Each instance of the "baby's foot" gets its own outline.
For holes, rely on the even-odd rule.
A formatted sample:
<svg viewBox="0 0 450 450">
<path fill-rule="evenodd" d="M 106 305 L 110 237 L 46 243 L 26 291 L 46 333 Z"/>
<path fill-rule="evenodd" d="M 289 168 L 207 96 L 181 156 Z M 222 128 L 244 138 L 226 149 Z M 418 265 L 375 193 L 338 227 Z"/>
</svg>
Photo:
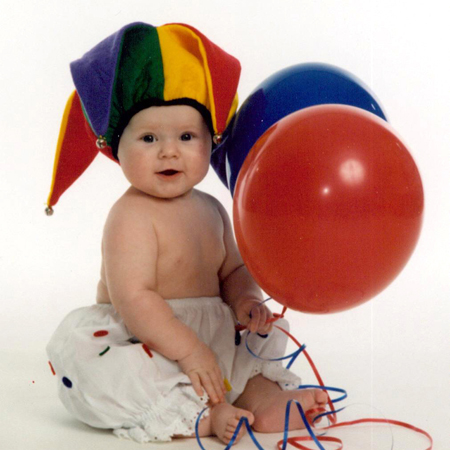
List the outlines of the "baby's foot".
<svg viewBox="0 0 450 450">
<path fill-rule="evenodd" d="M 226 403 L 219 403 L 213 407 L 210 413 L 211 421 L 211 430 L 221 441 L 227 444 L 229 443 L 242 417 L 246 417 L 250 425 L 252 425 L 254 421 L 254 417 L 252 413 L 243 409 L 238 408 Z M 245 423 L 242 423 L 240 430 L 234 442 L 237 443 L 242 437 L 246 431 Z"/>
<path fill-rule="evenodd" d="M 285 426 L 285 414 L 287 402 L 292 399 L 298 401 L 302 407 L 304 412 L 320 408 L 325 408 L 328 398 L 327 394 L 321 390 L 317 389 L 306 389 L 302 390 L 294 390 L 277 392 L 273 395 L 267 397 L 259 403 L 257 409 L 254 411 L 255 417 L 253 428 L 257 431 L 270 433 L 283 431 Z M 294 401 L 290 405 L 289 430 L 304 429 L 305 424 Z M 315 411 L 308 418 L 312 421 L 320 412 Z"/>
</svg>

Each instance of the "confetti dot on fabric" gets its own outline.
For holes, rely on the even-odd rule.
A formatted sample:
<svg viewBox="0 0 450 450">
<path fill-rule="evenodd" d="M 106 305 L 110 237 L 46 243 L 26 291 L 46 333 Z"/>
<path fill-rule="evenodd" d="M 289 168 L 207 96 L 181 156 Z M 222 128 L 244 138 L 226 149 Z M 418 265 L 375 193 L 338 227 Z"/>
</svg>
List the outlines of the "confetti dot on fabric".
<svg viewBox="0 0 450 450">
<path fill-rule="evenodd" d="M 230 392 L 232 389 L 232 387 L 230 383 L 227 378 L 224 378 L 224 384 L 227 391 L 228 392 Z"/>
<path fill-rule="evenodd" d="M 146 344 L 142 344 L 142 346 L 144 350 L 149 356 L 150 357 L 152 358 L 153 356 L 150 350 Z"/>
<path fill-rule="evenodd" d="M 55 377 L 56 374 L 54 369 L 50 361 L 48 361 L 48 363 L 52 372 L 52 373 Z"/>
<path fill-rule="evenodd" d="M 100 353 L 99 352 L 99 356 L 102 356 L 110 350 L 110 349 L 109 345 L 107 348 Z"/>
<path fill-rule="evenodd" d="M 72 383 L 67 377 L 63 377 L 62 380 L 63 384 L 68 388 L 72 388 Z"/>
<path fill-rule="evenodd" d="M 100 330 L 93 333 L 94 337 L 103 337 L 109 334 L 110 333 L 106 330 Z"/>
</svg>

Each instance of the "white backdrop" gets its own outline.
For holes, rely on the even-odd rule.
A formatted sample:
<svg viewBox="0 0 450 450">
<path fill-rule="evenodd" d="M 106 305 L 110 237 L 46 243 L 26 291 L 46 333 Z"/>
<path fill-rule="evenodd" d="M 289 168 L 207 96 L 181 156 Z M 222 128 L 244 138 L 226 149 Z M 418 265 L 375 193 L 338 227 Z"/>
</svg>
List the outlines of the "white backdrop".
<svg viewBox="0 0 450 450">
<path fill-rule="evenodd" d="M 0 432 L 0 441 L 7 438 L 7 448 L 39 448 L 39 442 L 48 442 L 37 425 L 20 434 L 22 416 L 31 420 L 29 397 L 36 409 L 44 397 L 56 416 L 69 416 L 56 400 L 50 400 L 54 381 L 46 365 L 45 346 L 56 325 L 69 310 L 94 303 L 99 272 L 101 231 L 109 208 L 128 186 L 117 165 L 100 155 L 78 182 L 63 195 L 52 218 L 43 214 L 50 185 L 55 147 L 64 105 L 73 88 L 68 64 L 126 23 L 140 20 L 157 26 L 169 22 L 184 22 L 194 26 L 240 60 L 243 67 L 239 92 L 241 103 L 264 78 L 287 66 L 303 62 L 326 62 L 352 72 L 372 88 L 387 113 L 390 122 L 410 148 L 423 178 L 426 200 L 425 222 L 418 246 L 405 270 L 384 292 L 366 304 L 348 312 L 326 316 L 307 315 L 290 311 L 288 315 L 294 335 L 307 345 L 327 384 L 341 387 L 349 391 L 349 403 L 363 403 L 367 413 L 378 414 L 373 407 L 389 418 L 410 422 L 431 432 L 436 442 L 434 449 L 447 449 L 450 391 L 449 308 L 450 292 L 450 156 L 449 26 L 450 7 L 443 1 L 355 0 L 246 0 L 96 0 L 47 0 L 43 2 L 3 0 L 0 9 L 1 57 L 0 81 L 1 173 L 0 182 L 1 220 L 0 249 L 1 320 L 0 337 L 0 402 L 8 406 L 0 410 L 0 418 L 15 417 L 15 434 Z M 199 187 L 219 198 L 231 214 L 232 198 L 212 170 Z M 394 448 L 423 449 L 426 442 L 416 435 L 397 433 Z M 88 433 L 67 418 L 66 432 L 98 438 L 112 445 L 109 435 Z M 304 361 L 293 367 L 307 382 L 314 380 Z M 41 413 L 43 427 L 48 427 L 54 418 Z M 281 311 L 281 305 L 271 304 L 272 310 Z"/>
</svg>

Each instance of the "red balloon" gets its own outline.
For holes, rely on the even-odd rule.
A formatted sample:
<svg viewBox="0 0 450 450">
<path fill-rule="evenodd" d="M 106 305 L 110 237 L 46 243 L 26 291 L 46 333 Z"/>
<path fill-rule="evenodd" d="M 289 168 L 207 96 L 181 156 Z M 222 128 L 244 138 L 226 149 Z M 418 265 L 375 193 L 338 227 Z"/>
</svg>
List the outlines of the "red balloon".
<svg viewBox="0 0 450 450">
<path fill-rule="evenodd" d="M 266 131 L 253 147 L 242 167 L 237 181 L 234 199 L 234 221 L 237 243 L 243 258 L 251 274 L 264 291 L 280 303 L 295 310 L 312 313 L 332 313 L 352 308 L 370 299 L 390 284 L 403 268 L 412 254 L 419 236 L 423 217 L 424 200 L 422 182 L 412 156 L 388 123 L 361 109 L 343 105 L 322 105 L 304 109 L 285 117 Z"/>
</svg>

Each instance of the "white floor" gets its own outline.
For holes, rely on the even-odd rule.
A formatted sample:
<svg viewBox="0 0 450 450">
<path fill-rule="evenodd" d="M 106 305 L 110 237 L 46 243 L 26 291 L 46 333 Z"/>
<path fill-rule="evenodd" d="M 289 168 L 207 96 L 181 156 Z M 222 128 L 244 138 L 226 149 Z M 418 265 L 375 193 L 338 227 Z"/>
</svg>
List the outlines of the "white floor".
<svg viewBox="0 0 450 450">
<path fill-rule="evenodd" d="M 430 433 L 434 439 L 434 450 L 445 450 L 449 448 L 449 423 L 448 402 L 450 398 L 448 358 L 436 359 L 432 351 L 411 348 L 411 353 L 386 356 L 357 345 L 350 349 L 347 344 L 339 354 L 331 344 L 325 351 L 321 351 L 312 343 L 308 347 L 310 356 L 314 359 L 327 385 L 340 387 L 347 390 L 349 397 L 345 402 L 346 410 L 339 415 L 341 421 L 371 417 L 382 417 L 407 422 Z M 31 342 L 28 349 L 4 345 L 0 353 L 0 449 L 5 450 L 73 450 L 83 448 L 102 450 L 150 448 L 187 450 L 200 448 L 195 439 L 178 440 L 165 444 L 140 444 L 118 439 L 108 431 L 94 429 L 73 419 L 60 404 L 55 391 L 55 380 L 50 370 L 43 345 L 39 342 Z M 408 430 L 384 425 L 360 426 L 330 431 L 328 435 L 342 438 L 345 450 L 390 450 L 392 446 L 396 450 L 424 450 L 428 448 L 427 438 Z M 283 436 L 279 434 L 254 434 L 264 450 L 275 449 L 277 443 Z M 305 383 L 313 382 L 314 378 L 304 360 L 295 363 L 294 370 L 302 375 Z M 224 449 L 224 445 L 212 438 L 202 439 L 203 447 L 208 450 Z M 235 448 L 248 449 L 256 448 L 249 436 L 245 436 Z M 336 449 L 330 443 L 325 449 Z M 302 433 L 289 433 L 292 437 Z M 317 448 L 313 443 L 309 443 L 311 448 Z"/>
</svg>

